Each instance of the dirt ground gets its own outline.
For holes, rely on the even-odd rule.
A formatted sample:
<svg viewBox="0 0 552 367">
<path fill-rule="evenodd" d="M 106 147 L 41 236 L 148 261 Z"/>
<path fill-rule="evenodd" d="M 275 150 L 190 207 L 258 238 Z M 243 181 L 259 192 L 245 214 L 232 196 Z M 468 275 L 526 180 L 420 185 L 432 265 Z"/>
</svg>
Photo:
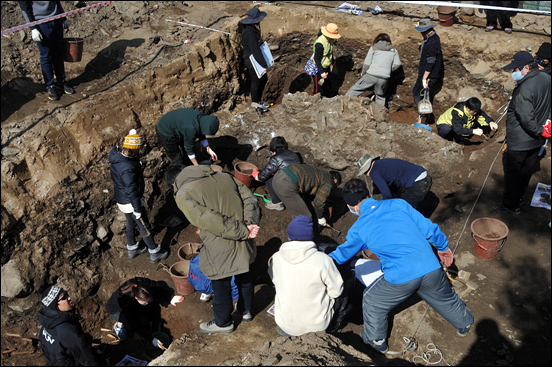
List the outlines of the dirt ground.
<svg viewBox="0 0 552 367">
<path fill-rule="evenodd" d="M 417 115 L 411 91 L 416 77 L 421 39 L 413 24 L 428 13 L 436 24 L 438 15 L 433 7 L 357 1 L 362 9 L 378 4 L 387 12 L 376 16 L 366 12 L 358 16 L 333 11 L 340 1 L 261 3 L 261 9 L 269 14 L 262 24 L 263 38 L 271 44 L 275 58 L 263 99 L 275 105 L 263 116 L 250 109 L 249 82 L 243 65 L 237 22 L 253 4 L 249 2 L 121 2 L 69 17 L 69 36 L 86 39 L 82 62 L 65 64 L 67 77 L 78 93 L 49 102 L 42 81 L 38 51 L 27 30 L 2 37 L 2 209 L 2 263 L 1 336 L 2 365 L 44 365 L 45 359 L 38 342 L 38 313 L 41 308 L 36 290 L 44 284 L 58 283 L 70 292 L 84 318 L 83 328 L 109 357 L 112 366 L 126 354 L 160 365 L 349 365 L 370 364 L 403 365 L 422 363 L 418 356 L 428 351 L 430 342 L 442 352 L 443 360 L 433 353 L 430 361 L 442 365 L 550 365 L 550 244 L 550 211 L 525 205 L 520 216 L 495 213 L 491 206 L 501 198 L 503 179 L 501 152 L 505 135 L 503 119 L 495 136 L 483 136 L 464 146 L 442 140 L 436 133 L 412 127 Z M 126 340 L 115 346 L 100 328 L 110 328 L 113 323 L 103 307 L 113 291 L 127 278 L 143 275 L 175 287 L 170 275 L 143 255 L 129 261 L 125 248 L 124 221 L 113 199 L 107 152 L 134 126 L 147 141 L 144 163 L 147 207 L 156 241 L 171 251 L 167 267 L 179 260 L 178 248 L 199 238 L 177 207 L 162 178 L 169 161 L 155 137 L 155 124 L 166 111 L 187 106 L 218 115 L 223 124 L 211 142 L 225 171 L 233 173 L 233 163 L 245 160 L 263 168 L 269 155 L 267 146 L 272 136 L 282 135 L 305 162 L 340 171 L 345 181 L 356 176 L 355 161 L 365 153 L 404 159 L 425 166 L 435 180 L 423 212 L 443 229 L 455 254 L 455 267 L 471 272 L 470 279 L 478 288 L 470 291 L 457 282 L 453 285 L 475 316 L 475 325 L 466 338 L 457 338 L 454 328 L 414 295 L 390 314 L 389 345 L 392 351 L 403 350 L 403 337 L 416 339 L 419 350 L 383 357 L 361 342 L 362 321 L 360 296 L 347 326 L 337 335 L 318 333 L 289 339 L 278 336 L 272 316 L 266 312 L 274 300 L 274 289 L 266 271 L 268 260 L 285 238 L 290 213 L 268 211 L 259 198 L 263 216 L 257 242 L 258 256 L 252 268 L 255 279 L 254 321 L 245 325 L 236 317 L 236 330 L 232 334 L 210 335 L 199 332 L 198 324 L 212 318 L 211 302 L 203 303 L 196 291 L 176 307 L 162 308 L 163 330 L 171 339 L 171 347 L 163 353 L 143 347 L 139 340 Z M 445 59 L 445 86 L 433 103 L 436 117 L 462 98 L 479 97 L 487 114 L 498 121 L 514 85 L 509 74 L 500 70 L 520 48 L 535 52 L 543 41 L 550 41 L 550 19 L 517 13 L 514 18 L 514 33 L 484 32 L 485 18 L 460 11 L 454 27 L 437 27 Z M 392 100 L 388 110 L 372 103 L 370 91 L 359 97 L 344 97 L 345 92 L 356 82 L 371 41 L 379 33 L 388 32 L 402 60 L 404 75 L 397 74 L 387 93 Z M 311 97 L 312 81 L 303 71 L 319 26 L 335 21 L 343 37 L 336 43 L 333 98 Z M 475 256 L 470 223 L 485 216 L 502 220 L 510 229 L 505 245 L 492 261 Z M 325 243 L 341 244 L 356 217 L 337 204 L 329 221 L 341 234 L 325 228 L 318 240 Z M 550 148 L 537 165 L 526 196 L 528 203 L 538 182 L 550 184 Z M 24 23 L 17 1 L 2 1 L 2 29 Z M 7 296 L 5 272 L 10 267 L 21 285 L 16 294 Z M 231 35 L 165 22 L 166 18 L 226 31 Z M 172 229 L 165 223 L 174 215 L 183 221 Z M 74 9 L 74 2 L 63 1 L 65 11 Z M 253 192 L 266 193 L 264 185 L 255 185 Z"/>
</svg>

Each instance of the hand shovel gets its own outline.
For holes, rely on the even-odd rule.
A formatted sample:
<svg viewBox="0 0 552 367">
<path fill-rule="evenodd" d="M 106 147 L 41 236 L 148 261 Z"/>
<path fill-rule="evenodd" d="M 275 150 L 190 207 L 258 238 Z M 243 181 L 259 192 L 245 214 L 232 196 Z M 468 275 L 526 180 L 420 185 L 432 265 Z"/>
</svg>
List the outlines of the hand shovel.
<svg viewBox="0 0 552 367">
<path fill-rule="evenodd" d="M 269 195 L 264 195 L 256 193 L 253 193 L 254 195 L 262 198 L 265 203 L 270 203 L 272 202 L 271 199 L 267 198 L 268 197 L 265 197 Z"/>
</svg>

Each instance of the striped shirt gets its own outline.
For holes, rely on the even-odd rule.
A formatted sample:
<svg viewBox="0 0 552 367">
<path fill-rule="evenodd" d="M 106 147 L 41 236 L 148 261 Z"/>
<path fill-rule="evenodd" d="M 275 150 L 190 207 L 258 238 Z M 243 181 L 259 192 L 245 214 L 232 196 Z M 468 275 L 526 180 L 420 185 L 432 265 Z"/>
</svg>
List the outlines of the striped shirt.
<svg viewBox="0 0 552 367">
<path fill-rule="evenodd" d="M 314 210 L 318 219 L 323 218 L 324 214 L 325 203 L 334 184 L 332 177 L 328 172 L 319 169 L 308 164 L 302 164 L 298 165 L 288 166 L 282 169 L 298 188 L 301 194 L 315 195 L 313 203 Z"/>
</svg>

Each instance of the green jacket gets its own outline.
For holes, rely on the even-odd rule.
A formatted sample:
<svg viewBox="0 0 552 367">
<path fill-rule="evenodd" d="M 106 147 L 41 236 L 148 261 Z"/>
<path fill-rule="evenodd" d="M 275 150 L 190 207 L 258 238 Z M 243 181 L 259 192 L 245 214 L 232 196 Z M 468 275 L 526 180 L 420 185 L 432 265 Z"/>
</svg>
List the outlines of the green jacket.
<svg viewBox="0 0 552 367">
<path fill-rule="evenodd" d="M 250 224 L 260 224 L 260 210 L 257 200 L 247 187 L 227 173 L 217 173 L 208 166 L 187 166 L 176 178 L 174 186 L 176 203 L 191 224 L 200 228 L 200 237 L 203 243 L 200 259 L 200 269 L 209 279 L 216 280 L 248 272 L 250 264 L 254 262 L 256 255 L 256 247 L 253 240 L 248 240 L 249 231 L 246 226 Z"/>
</svg>

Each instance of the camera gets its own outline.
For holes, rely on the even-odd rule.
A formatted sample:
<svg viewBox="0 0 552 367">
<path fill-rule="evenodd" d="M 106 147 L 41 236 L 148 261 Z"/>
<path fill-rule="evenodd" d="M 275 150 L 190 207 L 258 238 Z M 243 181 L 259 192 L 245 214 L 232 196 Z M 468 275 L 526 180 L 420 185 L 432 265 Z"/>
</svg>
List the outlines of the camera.
<svg viewBox="0 0 552 367">
<path fill-rule="evenodd" d="M 537 64 L 543 67 L 546 66 L 545 60 L 542 58 L 536 58 L 535 61 Z"/>
</svg>

